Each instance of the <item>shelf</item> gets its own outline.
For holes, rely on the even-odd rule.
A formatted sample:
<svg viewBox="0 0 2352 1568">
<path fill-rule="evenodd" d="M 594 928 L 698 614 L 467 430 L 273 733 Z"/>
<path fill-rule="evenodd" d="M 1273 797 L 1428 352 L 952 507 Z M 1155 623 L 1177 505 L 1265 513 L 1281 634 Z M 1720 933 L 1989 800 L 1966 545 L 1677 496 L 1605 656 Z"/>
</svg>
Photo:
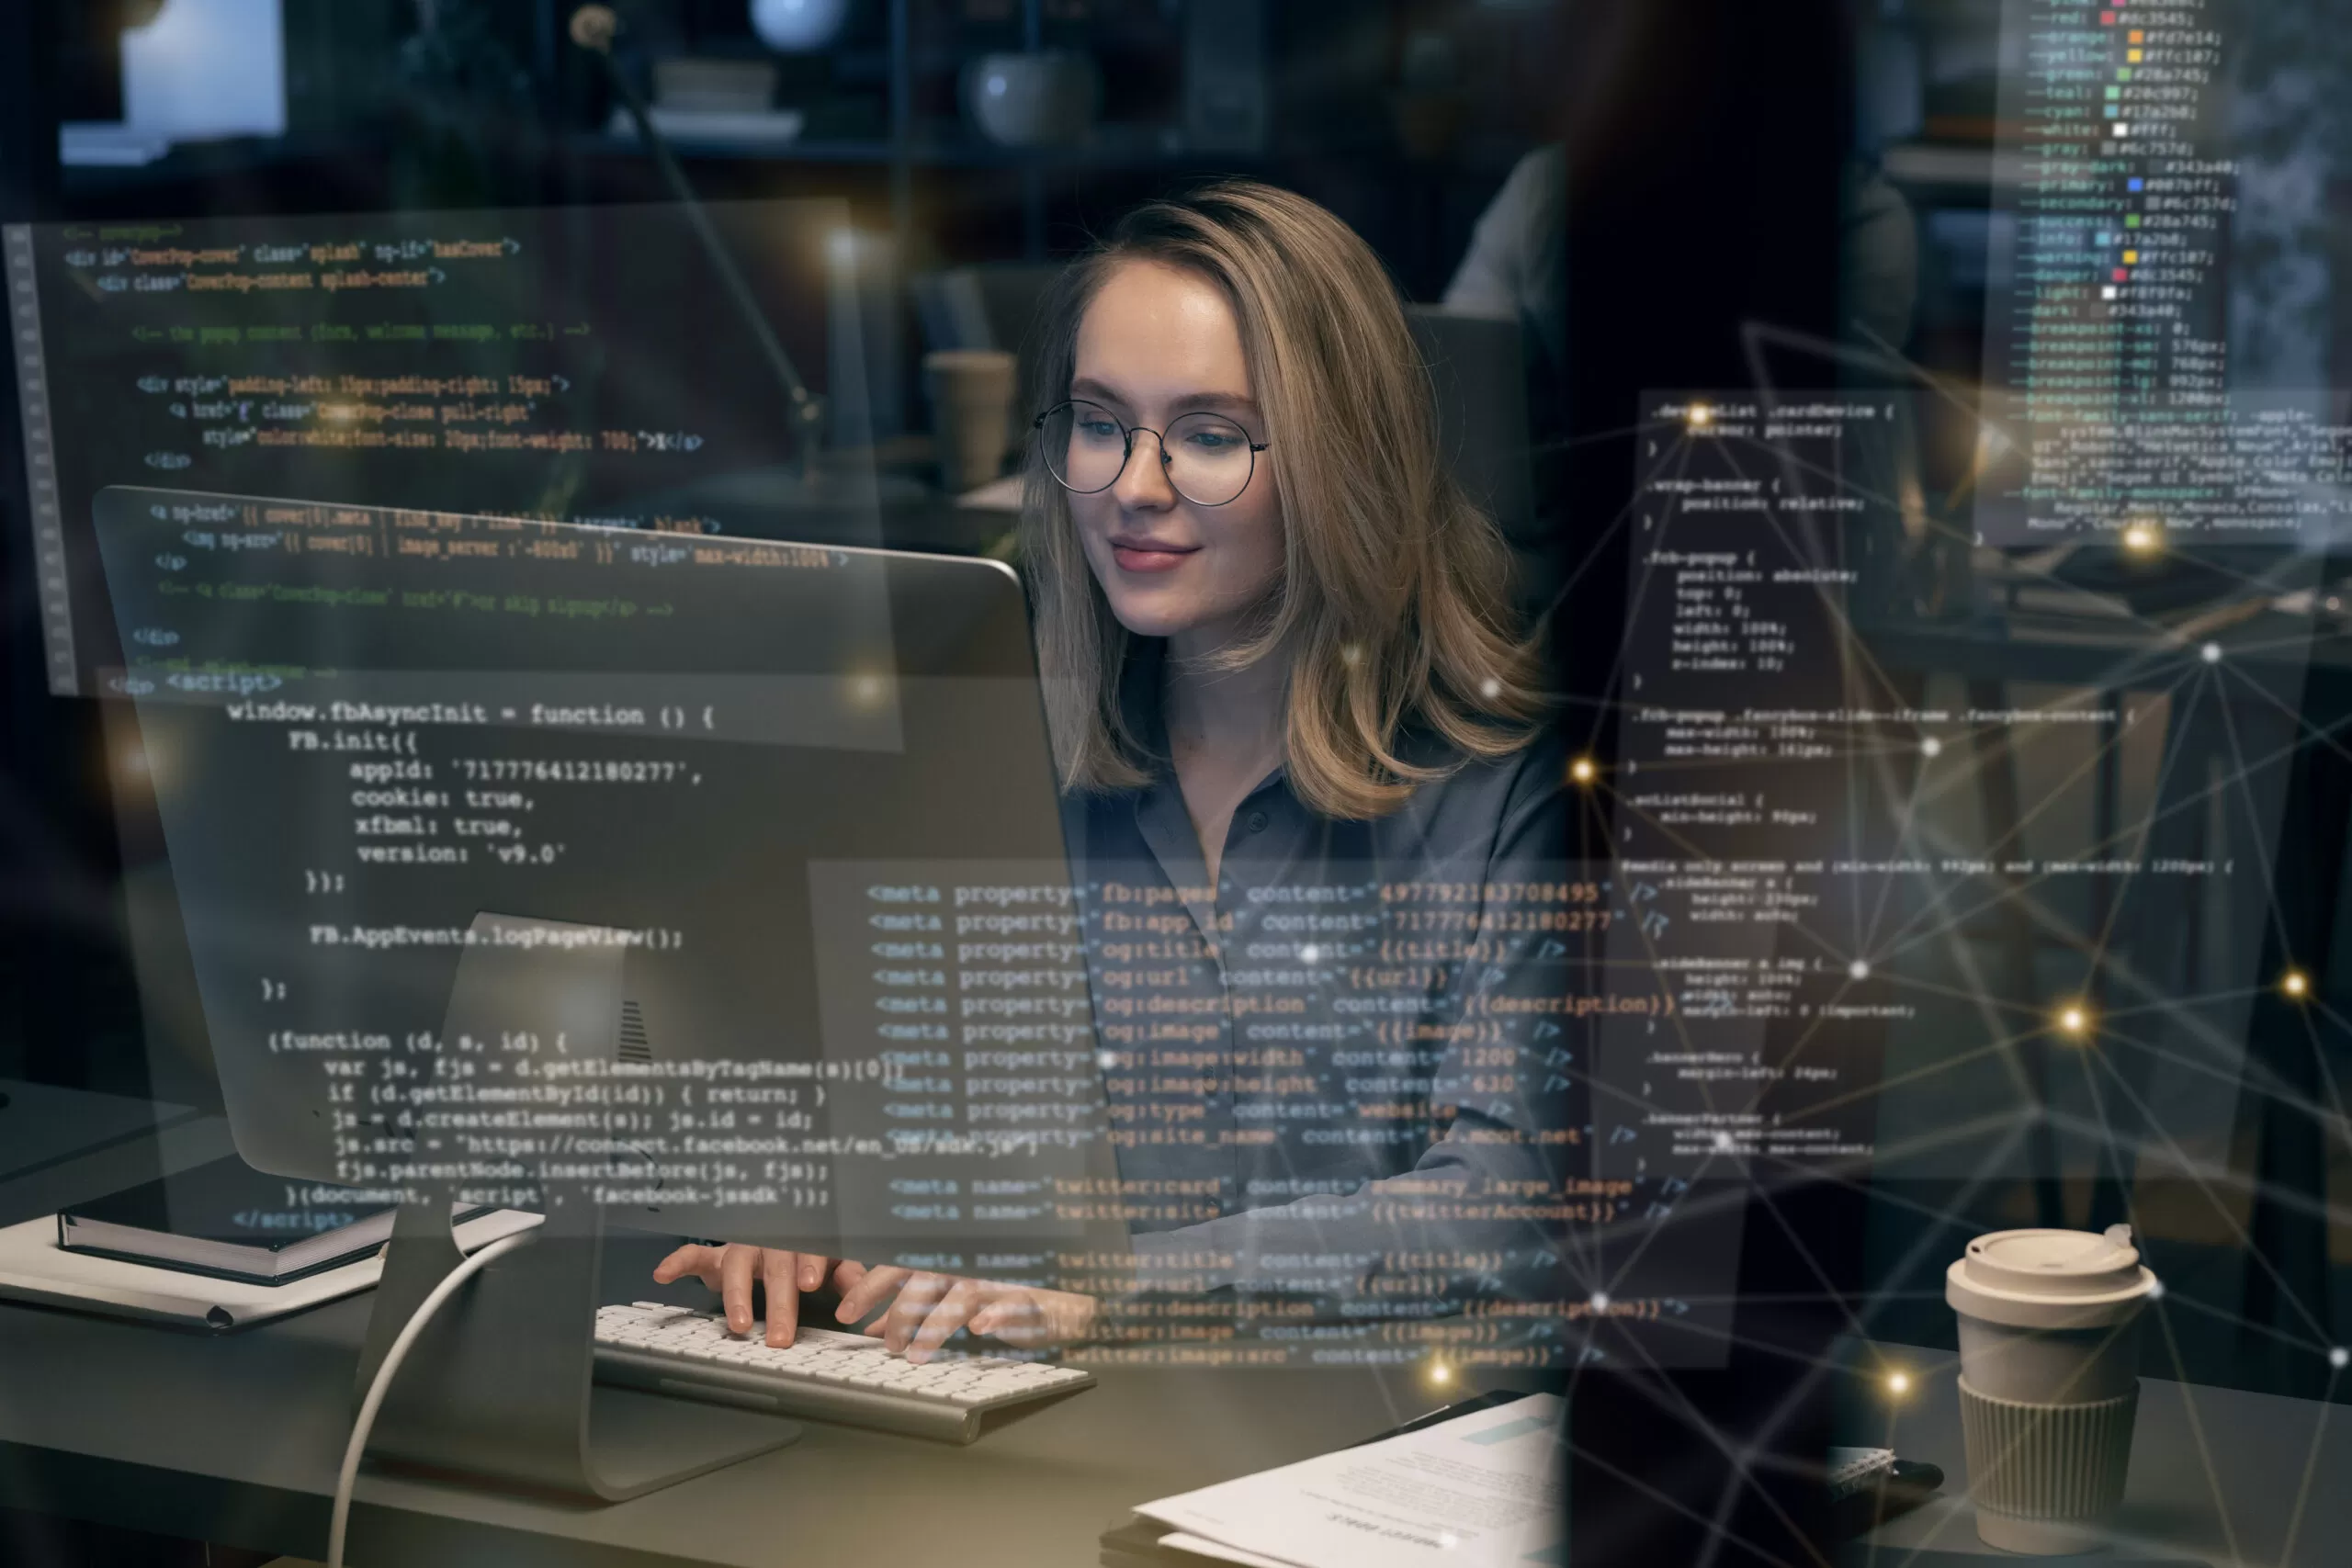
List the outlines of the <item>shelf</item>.
<svg viewBox="0 0 2352 1568">
<path fill-rule="evenodd" d="M 2025 159 L 2018 152 L 1983 143 L 1957 143 L 1917 141 L 1887 146 L 1881 154 L 1881 165 L 1888 179 L 1902 186 L 1948 192 L 1974 192 L 1986 195 L 1996 188 L 2013 188 L 2023 183 Z"/>
<path fill-rule="evenodd" d="M 909 145 L 904 161 L 916 167 L 976 168 L 1160 168 L 1212 161 L 1223 165 L 1245 165 L 1267 161 L 1268 152 L 1242 152 L 1162 146 L 1124 139 L 1114 143 L 1070 148 L 1010 148 L 972 141 L 922 141 Z M 897 149 L 888 139 L 816 139 L 781 143 L 763 142 L 747 145 L 672 137 L 669 143 L 679 157 L 689 160 L 758 160 L 786 163 L 888 164 L 897 160 Z M 643 149 L 637 137 L 580 131 L 565 140 L 569 150 L 591 155 L 639 156 Z"/>
</svg>

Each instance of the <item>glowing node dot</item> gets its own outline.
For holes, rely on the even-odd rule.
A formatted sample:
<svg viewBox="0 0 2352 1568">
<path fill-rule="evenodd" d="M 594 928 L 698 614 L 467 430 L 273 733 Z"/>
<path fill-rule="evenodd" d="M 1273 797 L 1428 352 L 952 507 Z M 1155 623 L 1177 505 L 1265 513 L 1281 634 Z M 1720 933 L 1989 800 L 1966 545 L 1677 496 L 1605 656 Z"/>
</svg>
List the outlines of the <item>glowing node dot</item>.
<svg viewBox="0 0 2352 1568">
<path fill-rule="evenodd" d="M 2327 1359 L 2332 1367 L 2340 1370 L 2352 1363 L 2352 1351 L 2341 1346 L 2330 1348 Z"/>
<path fill-rule="evenodd" d="M 1921 750 L 1923 755 L 1928 758 L 1939 756 L 1942 749 L 1942 742 L 1937 738 L 1930 736 L 1921 741 Z"/>
<path fill-rule="evenodd" d="M 1856 959 L 1849 964 L 1849 972 L 1851 978 L 1857 981 L 1867 979 L 1871 972 L 1870 964 L 1862 959 Z"/>
<path fill-rule="evenodd" d="M 1589 1309 L 1596 1314 L 1602 1314 L 1608 1311 L 1610 1304 L 1610 1297 L 1604 1292 L 1595 1292 L 1589 1299 Z"/>
<path fill-rule="evenodd" d="M 1901 1371 L 1896 1371 L 1890 1374 L 1886 1380 L 1886 1387 L 1894 1394 L 1900 1395 L 1909 1392 L 1911 1381 L 1907 1373 Z"/>
<path fill-rule="evenodd" d="M 1319 946 L 1311 943 L 1300 946 L 1297 955 L 1301 963 L 1311 964 L 1318 962 L 1323 957 Z"/>
<path fill-rule="evenodd" d="M 2164 1296 L 2165 1290 L 2162 1280 L 2158 1280 L 2153 1283 L 2148 1293 L 2150 1300 L 2154 1301 Z"/>
<path fill-rule="evenodd" d="M 1358 645 L 1351 643 L 1342 646 L 1340 656 L 1343 662 L 1351 667 L 1360 663 L 1363 656 L 1362 650 Z"/>
<path fill-rule="evenodd" d="M 1432 1360 L 1428 1367 L 1426 1374 L 1427 1379 L 1431 1384 L 1442 1385 L 1450 1383 L 1453 1380 L 1453 1375 L 1452 1368 L 1446 1363 L 1441 1360 Z"/>
<path fill-rule="evenodd" d="M 1597 766 L 1589 758 L 1578 758 L 1572 763 L 1570 771 L 1571 776 L 1577 784 L 1587 784 L 1592 783 L 1597 776 Z"/>
<path fill-rule="evenodd" d="M 1098 1064 L 1103 1070 L 1111 1070 L 1116 1067 L 1118 1061 L 1116 1054 L 1109 1051 L 1098 1052 Z"/>
<path fill-rule="evenodd" d="M 2310 985 L 2308 977 L 2300 971 L 2289 971 L 2281 980 L 2282 988 L 2290 997 L 2301 998 L 2309 994 Z"/>
<path fill-rule="evenodd" d="M 2200 658 L 2209 664 L 2218 663 L 2222 656 L 2222 649 L 2218 643 L 2209 641 L 2200 648 Z"/>
<path fill-rule="evenodd" d="M 2339 596 L 2330 595 L 2325 600 L 2325 607 L 2332 613 L 2340 611 L 2342 607 L 2342 602 Z"/>
<path fill-rule="evenodd" d="M 1704 427 L 1712 423 L 1713 410 L 1705 404 L 1694 404 L 1690 409 L 1687 416 L 1689 423 L 1694 427 Z"/>
<path fill-rule="evenodd" d="M 1451 1531 L 1441 1531 L 1439 1538 L 1439 1543 L 1442 1549 L 1451 1550 L 1459 1544 L 1459 1537 Z"/>
<path fill-rule="evenodd" d="M 2124 547 L 2133 554 L 2154 554 L 2161 546 L 2161 534 L 2154 525 L 2141 522 L 2130 525 L 2124 529 L 2121 537 Z"/>
<path fill-rule="evenodd" d="M 2079 1005 L 2069 1005 L 2062 1009 L 2058 1016 L 2058 1021 L 2062 1030 L 2070 1034 L 2080 1035 L 2088 1029 L 2089 1020 L 2086 1010 Z"/>
<path fill-rule="evenodd" d="M 1718 1131 L 1713 1136 L 1713 1146 L 1716 1152 L 1730 1152 L 1734 1146 L 1734 1142 L 1730 1133 Z"/>
<path fill-rule="evenodd" d="M 1490 677 L 1482 682 L 1480 689 L 1482 696 L 1488 700 L 1496 699 L 1501 694 L 1502 687 L 1500 682 Z"/>
</svg>

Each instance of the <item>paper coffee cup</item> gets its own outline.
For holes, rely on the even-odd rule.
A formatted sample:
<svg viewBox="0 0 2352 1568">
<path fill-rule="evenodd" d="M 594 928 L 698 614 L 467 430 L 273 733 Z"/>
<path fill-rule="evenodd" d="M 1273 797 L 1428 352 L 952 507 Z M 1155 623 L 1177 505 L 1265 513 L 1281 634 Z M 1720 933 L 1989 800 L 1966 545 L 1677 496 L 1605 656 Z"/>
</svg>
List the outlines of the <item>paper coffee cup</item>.
<svg viewBox="0 0 2352 1568">
<path fill-rule="evenodd" d="M 2132 1244 L 2128 1225 L 2101 1234 L 2055 1229 L 2012 1230 L 1976 1237 L 1947 1271 L 1947 1300 L 1959 1314 L 1962 1408 L 1970 1484 L 1981 1540 L 2004 1551 L 2047 1555 L 2084 1551 L 2105 1543 L 2107 1524 L 2122 1498 L 2137 1400 L 2138 1317 L 2158 1283 Z"/>
<path fill-rule="evenodd" d="M 998 478 L 1010 443 L 1016 358 L 1011 352 L 989 349 L 937 350 L 927 354 L 923 362 L 944 484 L 953 493 L 962 493 Z"/>
</svg>

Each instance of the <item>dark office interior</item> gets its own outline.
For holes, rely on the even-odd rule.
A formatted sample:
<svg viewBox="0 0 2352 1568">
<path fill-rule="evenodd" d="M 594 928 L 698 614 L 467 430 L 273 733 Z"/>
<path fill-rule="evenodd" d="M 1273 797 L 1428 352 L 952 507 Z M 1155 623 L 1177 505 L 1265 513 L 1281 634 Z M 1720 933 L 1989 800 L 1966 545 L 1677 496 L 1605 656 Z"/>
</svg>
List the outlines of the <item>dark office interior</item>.
<svg viewBox="0 0 2352 1568">
<path fill-rule="evenodd" d="M 1512 635 L 1529 639 L 1566 777 L 1563 854 L 1602 902 L 1653 897 L 1676 856 L 1714 874 L 1762 841 L 1668 827 L 1620 760 L 1655 743 L 1654 712 L 1727 707 L 1765 732 L 1802 705 L 1862 738 L 1779 794 L 1766 766 L 1802 749 L 1726 753 L 1681 774 L 1702 788 L 1801 796 L 1802 844 L 1771 877 L 1837 863 L 1860 880 L 1824 903 L 1791 899 L 1759 948 L 1805 976 L 1733 1053 L 1783 1065 L 1740 1088 L 1774 1126 L 1846 1116 L 1834 1155 L 1708 1156 L 1624 1168 L 1663 1235 L 1663 1194 L 1728 1237 L 1720 1313 L 1663 1354 L 1628 1327 L 1622 1348 L 1580 1356 L 1565 1339 L 1497 1371 L 1464 1357 L 1421 1402 L 1535 1391 L 1565 1398 L 1559 1562 L 1925 1567 L 1996 1551 L 1970 1515 L 1998 1511 L 1960 1394 L 1974 1320 L 1946 1292 L 1972 1237 L 2130 1227 L 2159 1310 L 2139 1330 L 2117 1562 L 2339 1562 L 2352 1540 L 2344 1429 L 2330 1410 L 2352 1395 L 2352 45 L 2328 8 L 2303 0 L 38 0 L 0 54 L 0 222 L 62 269 L 68 246 L 291 242 L 324 219 L 387 234 L 464 214 L 482 234 L 524 234 L 546 333 L 594 318 L 608 422 L 656 454 L 435 463 L 202 450 L 187 473 L 149 453 L 124 390 L 146 340 L 85 347 L 58 335 L 114 307 L 95 290 L 37 312 L 49 339 L 21 356 L 88 486 L 137 485 L 1004 562 L 1039 604 L 1023 448 L 1052 403 L 1046 311 L 1065 275 L 1125 214 L 1238 177 L 1297 193 L 1359 237 L 1392 283 L 1424 359 L 1451 478 L 1508 547 Z M 0 1228 L 168 1174 L 192 1147 L 248 1155 L 160 797 L 174 786 L 123 766 L 132 705 L 102 681 L 143 655 L 116 635 L 97 547 L 72 533 L 74 627 L 37 509 L 51 470 L 28 379 L 0 378 L 0 1115 L 53 1102 L 130 1118 L 77 1140 L 0 1120 Z M 85 1454 L 7 1394 L 0 1371 L 0 1562 L 178 1568 L 324 1561 L 333 1452 L 308 1479 L 231 1483 L 194 1472 L 140 1416 L 117 1452 Z M 1837 645 L 1776 677 L 1721 689 L 1674 685 L 1653 568 L 1711 412 L 1831 403 L 1883 424 L 1826 450 L 1772 434 L 1734 454 L 1724 485 L 1778 474 L 1772 493 L 1817 487 L 1843 575 L 1804 575 L 1792 640 Z M 2178 404 L 2309 434 L 2308 468 L 2250 438 L 2171 487 L 2091 441 L 2067 449 L 2087 510 L 2044 536 L 2055 490 L 2019 477 L 2035 389 L 2073 387 L 2061 313 L 2161 298 L 2165 346 L 2101 381 L 2101 418 L 2175 372 L 2211 394 Z M 457 1562 L 785 1562 L 509 1515 L 467 1534 L 459 1482 L 439 1501 L 370 1490 L 363 1472 L 351 1561 L 373 1526 Z M 268 1377 L 349 1382 L 366 1309 L 349 1302 L 217 1336 L 92 1315 L 136 1365 L 245 1347 Z M 1017 1449 L 1001 1496 L 895 1492 L 884 1451 L 861 1506 L 1053 1562 L 1001 1519 L 1044 1517 L 1083 1454 Z M 2062 202 L 2042 208 L 2059 34 L 2098 56 L 2095 177 L 2138 201 L 2112 235 Z M 1268 1458 L 1215 1463 L 1216 1393 L 1169 1418 L 1173 1492 L 1340 1448 L 1343 1434 L 1240 1412 Z M 1617 1020 L 1577 1018 L 1588 1174 L 1617 1174 L 1607 1129 L 1646 1113 L 1650 1070 L 1606 1068 Z M 1939 1460 L 1940 1486 L 1863 1517 L 1824 1491 L 1821 1455 L 1839 1444 Z M 967 458 L 940 356 L 988 355 L 1014 378 L 1013 437 Z M 1637 902 L 1587 953 L 1596 988 L 1672 989 Z M 0 1257 L 0 1315 L 82 1322 Z M 1524 243 L 1512 299 L 1480 299 L 1472 262 L 1506 238 Z M 1563 1324 L 1607 1323 L 1607 1292 L 1581 1276 L 1556 1294 Z M 1113 1510 L 1057 1529 L 1088 1562 Z M 1845 1076 L 1812 1090 L 1794 1065 L 1832 1056 Z M 999 1442 L 1049 1443 L 1050 1405 Z M 857 1539 L 844 1520 L 808 1527 L 825 1547 Z"/>
</svg>

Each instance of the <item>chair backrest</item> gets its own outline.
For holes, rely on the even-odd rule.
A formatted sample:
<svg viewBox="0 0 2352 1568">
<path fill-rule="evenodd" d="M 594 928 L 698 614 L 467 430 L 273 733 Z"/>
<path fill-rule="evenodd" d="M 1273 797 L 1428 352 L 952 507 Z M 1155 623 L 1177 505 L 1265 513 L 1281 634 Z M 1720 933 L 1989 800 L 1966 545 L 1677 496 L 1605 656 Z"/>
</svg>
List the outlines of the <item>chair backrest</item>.
<svg viewBox="0 0 2352 1568">
<path fill-rule="evenodd" d="M 1432 376 L 1442 449 L 1458 482 L 1496 522 L 1518 551 L 1532 547 L 1534 523 L 1534 493 L 1527 387 L 1521 328 L 1515 321 L 1461 312 L 1436 306 L 1411 305 L 1406 313 Z"/>
</svg>

